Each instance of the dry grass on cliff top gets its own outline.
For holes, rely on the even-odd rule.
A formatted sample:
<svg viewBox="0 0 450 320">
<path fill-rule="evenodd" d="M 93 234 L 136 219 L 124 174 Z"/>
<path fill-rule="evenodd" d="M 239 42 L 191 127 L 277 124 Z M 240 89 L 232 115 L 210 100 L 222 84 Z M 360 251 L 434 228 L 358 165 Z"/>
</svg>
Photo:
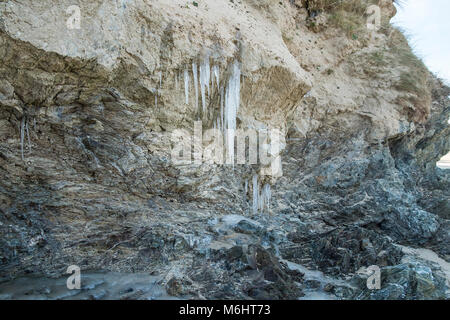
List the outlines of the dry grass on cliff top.
<svg viewBox="0 0 450 320">
<path fill-rule="evenodd" d="M 352 37 L 356 39 L 366 32 L 366 9 L 372 4 L 377 4 L 378 1 L 374 0 L 323 0 L 323 10 L 330 13 L 329 21 L 333 26 L 341 29 L 345 32 L 347 36 Z"/>
<path fill-rule="evenodd" d="M 335 27 L 342 29 L 349 37 L 357 38 L 367 32 L 366 24 L 367 20 L 366 11 L 370 5 L 378 5 L 380 0 L 319 0 L 315 2 L 318 7 L 317 10 L 324 10 L 330 14 L 329 22 Z M 405 5 L 406 0 L 394 0 L 394 2 L 401 6 Z M 383 24 L 382 29 L 388 29 L 391 27 L 387 24 Z"/>
<path fill-rule="evenodd" d="M 368 64 L 374 69 L 369 71 L 384 74 L 383 69 L 390 68 L 400 70 L 398 78 L 395 82 L 394 88 L 400 92 L 400 96 L 397 101 L 401 105 L 403 105 L 411 121 L 423 122 L 429 114 L 431 102 L 430 77 L 430 73 L 424 63 L 414 52 L 408 42 L 407 36 L 400 29 L 391 27 L 389 21 L 385 21 L 380 31 L 386 34 L 389 40 L 386 48 L 379 50 L 368 55 Z M 321 9 L 330 14 L 329 21 L 331 25 L 344 31 L 346 35 L 355 39 L 362 39 L 367 36 L 366 19 L 366 9 L 372 4 L 378 4 L 379 0 L 322 0 L 314 3 L 322 5 Z M 406 5 L 406 0 L 395 0 L 396 3 L 401 6 Z"/>
<path fill-rule="evenodd" d="M 431 105 L 431 97 L 430 76 L 431 74 L 423 62 L 414 52 L 409 44 L 407 39 L 400 29 L 395 28 L 392 32 L 388 44 L 390 52 L 394 59 L 391 63 L 396 66 L 400 67 L 402 71 L 397 82 L 395 83 L 395 87 L 398 91 L 406 93 L 404 97 L 399 99 L 399 103 L 405 106 L 408 110 L 411 120 L 420 122 L 424 121 L 429 114 Z"/>
</svg>

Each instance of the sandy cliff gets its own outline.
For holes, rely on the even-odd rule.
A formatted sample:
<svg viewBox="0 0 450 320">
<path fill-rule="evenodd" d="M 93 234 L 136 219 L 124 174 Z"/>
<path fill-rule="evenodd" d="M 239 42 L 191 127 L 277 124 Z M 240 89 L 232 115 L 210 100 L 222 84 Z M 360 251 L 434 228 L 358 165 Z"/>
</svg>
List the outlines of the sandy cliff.
<svg viewBox="0 0 450 320">
<path fill-rule="evenodd" d="M 64 274 L 68 265 L 77 264 L 84 270 L 107 270 L 119 272 L 145 272 L 160 276 L 160 283 L 171 295 L 204 298 L 296 298 L 312 292 L 324 292 L 334 298 L 389 299 L 445 298 L 449 282 L 443 266 L 450 258 L 449 236 L 449 172 L 436 167 L 436 162 L 450 150 L 450 116 L 449 89 L 431 75 L 411 51 L 403 35 L 388 23 L 396 11 L 391 1 L 356 1 L 337 7 L 325 1 L 220 0 L 156 0 L 76 1 L 80 20 L 73 2 L 44 0 L 29 2 L 0 0 L 0 280 L 5 281 L 28 274 L 55 277 Z M 203 130 L 227 126 L 264 132 L 276 129 L 284 134 L 280 153 L 283 170 L 271 176 L 268 164 L 231 165 L 208 163 L 173 164 L 174 130 L 194 130 L 194 121 L 201 121 Z M 365 268 L 377 264 L 382 270 L 383 290 L 369 291 L 365 286 Z M 381 29 L 372 32 L 367 29 L 365 10 L 373 2 L 381 8 Z M 439 255 L 440 265 L 398 245 L 430 249 Z M 320 270 L 319 280 L 308 270 Z"/>
</svg>

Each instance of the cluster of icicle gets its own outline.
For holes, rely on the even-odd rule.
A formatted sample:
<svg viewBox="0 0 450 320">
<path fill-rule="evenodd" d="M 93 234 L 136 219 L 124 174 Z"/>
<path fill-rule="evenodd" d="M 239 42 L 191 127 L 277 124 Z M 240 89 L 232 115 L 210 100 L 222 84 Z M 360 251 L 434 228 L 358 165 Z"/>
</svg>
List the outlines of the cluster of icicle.
<svg viewBox="0 0 450 320">
<path fill-rule="evenodd" d="M 211 83 L 214 87 L 214 79 L 217 86 L 217 91 L 220 95 L 220 111 L 216 120 L 213 124 L 214 128 L 222 131 L 225 139 L 227 162 L 234 164 L 234 137 L 236 129 L 236 119 L 240 104 L 241 73 L 239 63 L 234 61 L 232 67 L 231 74 L 226 84 L 226 87 L 220 84 L 220 68 L 216 65 L 210 66 L 210 60 L 207 56 L 198 67 L 196 62 L 192 62 L 192 74 L 194 86 L 195 102 L 196 111 L 200 111 L 199 98 L 199 93 L 201 98 L 201 109 L 204 116 L 207 111 L 207 95 L 211 96 L 212 92 Z M 252 209 L 255 214 L 259 212 L 269 212 L 271 196 L 271 189 L 269 184 L 264 184 L 260 190 L 259 185 L 258 176 L 254 175 L 252 179 L 253 198 Z M 186 68 L 183 73 L 185 100 L 186 105 L 190 103 L 190 89 L 191 81 L 190 70 Z M 175 79 L 175 86 L 178 91 L 179 74 Z M 247 194 L 248 182 L 246 179 L 245 184 L 245 194 Z"/>
<path fill-rule="evenodd" d="M 266 212 L 270 212 L 271 188 L 269 184 L 265 183 L 260 191 L 259 184 L 258 175 L 254 174 L 252 178 L 252 192 L 253 190 L 252 199 L 252 209 L 254 214 Z M 245 193 L 247 193 L 248 181 L 245 181 Z"/>
<path fill-rule="evenodd" d="M 214 87 L 214 79 L 220 96 L 220 111 L 216 119 L 213 123 L 214 129 L 218 129 L 222 131 L 225 138 L 225 142 L 227 158 L 227 163 L 234 163 L 234 137 L 236 129 L 236 118 L 240 103 L 240 79 L 241 75 L 239 63 L 234 61 L 232 67 L 232 71 L 225 88 L 220 83 L 220 68 L 216 65 L 210 66 L 210 60 L 207 56 L 198 67 L 196 62 L 192 62 L 192 73 L 194 86 L 195 100 L 195 104 L 196 110 L 200 111 L 199 100 L 199 93 L 201 97 L 201 109 L 203 114 L 207 114 L 207 95 L 211 96 L 212 93 L 211 82 Z M 186 68 L 183 75 L 184 81 L 185 103 L 190 104 L 190 71 Z M 176 77 L 176 86 L 178 89 L 178 77 Z"/>
</svg>

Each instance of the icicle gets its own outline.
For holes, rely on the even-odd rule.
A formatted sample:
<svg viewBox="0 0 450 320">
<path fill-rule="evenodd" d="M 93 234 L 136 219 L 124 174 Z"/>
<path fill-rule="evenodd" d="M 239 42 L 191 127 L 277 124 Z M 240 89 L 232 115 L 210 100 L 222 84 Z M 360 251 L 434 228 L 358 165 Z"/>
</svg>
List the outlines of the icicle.
<svg viewBox="0 0 450 320">
<path fill-rule="evenodd" d="M 162 86 L 162 73 L 160 70 L 159 75 L 159 88 L 163 87 Z"/>
<path fill-rule="evenodd" d="M 24 133 L 25 123 L 25 119 L 23 116 L 21 123 L 20 133 L 21 135 L 20 139 L 21 147 L 21 155 L 23 161 L 24 159 L 24 146 L 23 148 L 24 140 Z"/>
<path fill-rule="evenodd" d="M 262 213 L 266 208 L 269 213 L 270 206 L 271 194 L 271 189 L 269 184 L 265 184 L 261 192 L 261 199 L 260 197 L 261 204 L 260 209 Z"/>
<path fill-rule="evenodd" d="M 259 197 L 258 181 L 258 177 L 255 173 L 252 178 L 253 192 L 253 202 L 252 206 L 253 212 L 255 215 L 258 211 Z"/>
<path fill-rule="evenodd" d="M 244 185 L 244 193 L 245 197 L 246 197 L 248 190 L 248 179 L 246 179 Z"/>
<path fill-rule="evenodd" d="M 223 131 L 224 132 L 225 132 L 224 115 L 224 89 L 222 86 L 220 89 L 220 111 L 221 123 L 221 127 Z"/>
<path fill-rule="evenodd" d="M 25 127 L 25 129 L 27 137 L 28 143 L 29 153 L 31 153 L 32 152 L 31 141 L 29 133 L 29 129 L 28 122 L 27 120 Z"/>
<path fill-rule="evenodd" d="M 189 104 L 189 74 L 187 69 L 185 69 L 184 72 L 184 78 L 185 96 L 186 104 Z"/>
<path fill-rule="evenodd" d="M 177 92 L 179 89 L 179 84 L 178 82 L 179 74 L 177 71 L 177 74 L 175 76 L 175 88 Z"/>
<path fill-rule="evenodd" d="M 240 100 L 240 71 L 239 66 L 237 61 L 234 61 L 233 67 L 232 74 L 229 80 L 225 95 L 225 114 L 227 133 L 226 137 L 227 155 L 227 163 L 234 165 L 234 138 L 236 127 L 236 121 L 237 113 L 239 108 Z"/>
<path fill-rule="evenodd" d="M 218 66 L 216 65 L 214 65 L 212 69 L 213 71 L 214 76 L 215 76 L 217 87 L 218 90 L 220 90 L 219 88 L 219 84 L 220 82 L 219 77 L 220 71 Z"/>
<path fill-rule="evenodd" d="M 206 111 L 206 87 L 208 91 L 208 95 L 210 95 L 210 70 L 209 57 L 206 57 L 203 62 L 200 66 L 200 84 L 203 112 L 204 114 Z"/>
<path fill-rule="evenodd" d="M 158 96 L 156 92 L 155 99 L 155 108 L 159 107 L 158 106 Z"/>
<path fill-rule="evenodd" d="M 198 82 L 197 69 L 197 65 L 194 61 L 192 65 L 193 70 L 194 86 L 195 89 L 196 107 L 198 111 Z"/>
</svg>

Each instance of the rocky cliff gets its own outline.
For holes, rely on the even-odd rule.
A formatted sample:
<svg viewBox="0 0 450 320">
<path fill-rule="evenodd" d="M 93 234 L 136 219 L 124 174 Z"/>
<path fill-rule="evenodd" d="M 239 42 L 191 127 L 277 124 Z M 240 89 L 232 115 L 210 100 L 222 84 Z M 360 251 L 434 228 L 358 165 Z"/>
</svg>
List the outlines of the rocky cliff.
<svg viewBox="0 0 450 320">
<path fill-rule="evenodd" d="M 0 0 L 0 280 L 5 283 L 24 276 L 59 278 L 71 264 L 86 270 L 150 274 L 159 277 L 158 283 L 172 296 L 196 298 L 279 299 L 322 296 L 341 299 L 448 299 L 450 246 L 450 172 L 436 167 L 436 162 L 450 150 L 450 89 L 429 73 L 411 51 L 403 35 L 388 23 L 395 11 L 392 1 L 373 1 L 175 0 L 58 1 L 46 0 L 29 2 Z M 274 156 L 281 160 L 279 171 L 270 173 L 271 163 L 234 164 L 216 163 L 197 156 L 208 148 L 208 137 L 204 137 L 192 160 L 182 164 L 173 161 L 173 149 L 182 143 L 174 139 L 174 131 L 193 135 L 195 124 L 224 133 L 227 157 L 236 146 L 228 139 L 226 130 L 282 131 L 281 149 Z M 366 8 L 374 3 L 380 7 L 381 27 L 371 31 L 366 25 Z M 375 265 L 381 268 L 381 290 L 368 290 L 366 268 Z M 14 292 L 4 292 L 6 298 L 14 296 Z"/>
</svg>

